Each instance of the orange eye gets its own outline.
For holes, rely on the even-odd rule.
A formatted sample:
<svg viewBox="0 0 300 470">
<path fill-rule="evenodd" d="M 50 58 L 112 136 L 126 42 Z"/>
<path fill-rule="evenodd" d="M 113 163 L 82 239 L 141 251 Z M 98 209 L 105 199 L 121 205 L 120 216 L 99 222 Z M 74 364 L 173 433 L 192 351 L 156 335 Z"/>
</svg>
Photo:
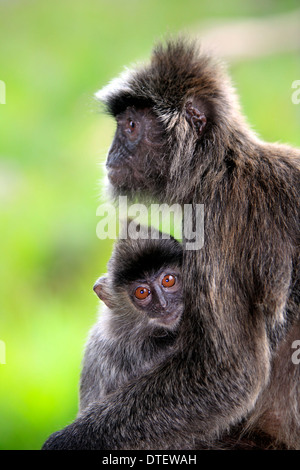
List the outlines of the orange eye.
<svg viewBox="0 0 300 470">
<path fill-rule="evenodd" d="M 135 291 L 135 297 L 138 299 L 142 300 L 147 298 L 150 294 L 150 290 L 144 287 L 138 287 Z"/>
<path fill-rule="evenodd" d="M 172 275 L 165 275 L 163 279 L 162 280 L 162 285 L 165 287 L 170 287 L 174 286 L 176 282 L 176 278 Z"/>
</svg>

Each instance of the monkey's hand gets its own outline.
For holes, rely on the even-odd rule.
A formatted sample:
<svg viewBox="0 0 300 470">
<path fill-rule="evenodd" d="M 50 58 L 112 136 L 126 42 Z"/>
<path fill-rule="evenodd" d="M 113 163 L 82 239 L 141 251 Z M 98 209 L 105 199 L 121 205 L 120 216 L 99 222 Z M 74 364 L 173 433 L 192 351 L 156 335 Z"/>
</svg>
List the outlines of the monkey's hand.
<svg viewBox="0 0 300 470">
<path fill-rule="evenodd" d="M 60 431 L 54 432 L 46 441 L 43 445 L 42 450 L 68 450 L 79 449 L 77 438 L 77 434 L 75 431 L 74 427 L 71 425 Z"/>
<path fill-rule="evenodd" d="M 46 441 L 42 446 L 42 450 L 58 450 L 67 449 L 66 445 L 70 444 L 69 439 L 65 438 L 68 437 L 68 433 L 63 432 L 66 430 L 61 430 L 63 431 L 58 431 L 53 433 Z"/>
<path fill-rule="evenodd" d="M 107 421 L 110 421 L 110 413 L 106 403 L 95 402 L 85 409 L 83 413 L 77 417 L 74 421 L 63 429 L 54 433 L 47 439 L 42 448 L 42 450 L 108 450 L 114 449 L 117 443 L 112 436 L 108 436 L 108 439 L 105 438 L 105 429 L 110 427 Z"/>
<path fill-rule="evenodd" d="M 86 423 L 82 423 L 77 420 L 71 424 L 59 431 L 53 433 L 46 441 L 43 445 L 42 450 L 76 450 L 89 449 L 94 448 L 93 436 L 93 432 L 87 429 Z M 100 437 L 98 432 L 97 435 L 97 445 L 94 446 L 97 448 L 101 448 Z"/>
</svg>

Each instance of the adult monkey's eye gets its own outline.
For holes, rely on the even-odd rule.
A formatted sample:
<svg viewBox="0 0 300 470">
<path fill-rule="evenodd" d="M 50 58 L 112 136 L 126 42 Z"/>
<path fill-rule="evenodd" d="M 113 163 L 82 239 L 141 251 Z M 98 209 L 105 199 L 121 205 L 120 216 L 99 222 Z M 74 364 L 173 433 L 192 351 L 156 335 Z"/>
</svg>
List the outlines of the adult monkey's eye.
<svg viewBox="0 0 300 470">
<path fill-rule="evenodd" d="M 136 126 L 135 120 L 134 122 L 132 119 L 128 119 L 126 123 L 126 132 L 131 133 L 135 130 Z"/>
<path fill-rule="evenodd" d="M 142 300 L 147 298 L 150 294 L 150 290 L 144 287 L 140 286 L 135 290 L 135 294 L 134 294 L 136 298 Z"/>
<path fill-rule="evenodd" d="M 174 275 L 168 274 L 169 275 L 165 275 L 162 280 L 162 285 L 165 287 L 171 287 L 175 285 L 176 281 L 176 279 Z"/>
</svg>

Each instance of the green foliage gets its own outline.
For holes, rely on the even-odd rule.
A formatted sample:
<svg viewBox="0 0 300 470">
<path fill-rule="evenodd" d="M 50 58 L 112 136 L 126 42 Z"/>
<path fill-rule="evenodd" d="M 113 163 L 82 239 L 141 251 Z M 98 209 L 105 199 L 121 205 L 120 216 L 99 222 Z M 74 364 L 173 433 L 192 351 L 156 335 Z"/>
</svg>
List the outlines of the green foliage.
<svg viewBox="0 0 300 470">
<path fill-rule="evenodd" d="M 114 129 L 113 121 L 99 113 L 93 99 L 94 92 L 134 60 L 148 58 L 153 41 L 175 31 L 185 31 L 205 19 L 218 17 L 229 18 L 279 12 L 294 6 L 296 2 L 274 2 L 270 12 L 270 2 L 205 1 L 189 0 L 183 2 L 149 0 L 125 2 L 119 0 L 57 1 L 47 2 L 0 2 L 0 79 L 6 83 L 6 104 L 0 106 L 0 340 L 5 342 L 6 364 L 0 364 L 0 449 L 38 449 L 49 434 L 70 422 L 77 413 L 78 380 L 83 347 L 89 329 L 97 316 L 98 300 L 91 289 L 95 279 L 104 272 L 111 252 L 112 241 L 99 241 L 96 236 L 96 210 L 100 201 L 105 157 Z M 236 63 L 230 68 L 241 97 L 242 105 L 252 125 L 263 138 L 299 144 L 299 107 L 291 103 L 291 82 L 300 78 L 299 63 L 295 53 Z"/>
</svg>

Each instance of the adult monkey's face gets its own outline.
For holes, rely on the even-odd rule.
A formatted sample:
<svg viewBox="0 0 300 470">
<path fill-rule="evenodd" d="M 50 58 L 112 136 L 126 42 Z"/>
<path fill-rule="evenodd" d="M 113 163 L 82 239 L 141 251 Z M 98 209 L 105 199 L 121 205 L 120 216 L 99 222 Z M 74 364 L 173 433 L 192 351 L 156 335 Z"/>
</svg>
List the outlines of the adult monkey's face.
<svg viewBox="0 0 300 470">
<path fill-rule="evenodd" d="M 139 108 L 135 106 L 129 106 L 115 116 L 117 127 L 111 147 L 109 151 L 106 164 L 108 173 L 109 180 L 117 193 L 134 193 L 151 191 L 152 195 L 156 188 L 160 190 L 165 179 L 167 171 L 168 157 L 165 151 L 166 145 L 164 128 L 162 124 L 150 108 Z"/>
<path fill-rule="evenodd" d="M 204 57 L 199 62 L 196 48 L 190 47 L 186 48 L 180 43 L 170 47 L 154 50 L 150 63 L 141 68 L 129 71 L 113 81 L 97 93 L 96 97 L 105 105 L 108 112 L 116 120 L 117 128 L 107 159 L 108 178 L 114 189 L 114 195 L 122 194 L 132 196 L 151 196 L 165 202 L 175 201 L 174 193 L 182 202 L 186 192 L 191 192 L 190 181 L 194 179 L 196 170 L 198 180 L 211 163 L 211 156 L 216 160 L 216 152 L 212 153 L 210 147 L 215 141 L 215 122 L 220 118 L 216 114 L 216 104 L 222 108 L 220 124 L 224 118 L 226 126 L 231 121 L 226 96 L 226 86 L 224 80 L 215 80 L 216 72 L 214 66 Z"/>
</svg>

